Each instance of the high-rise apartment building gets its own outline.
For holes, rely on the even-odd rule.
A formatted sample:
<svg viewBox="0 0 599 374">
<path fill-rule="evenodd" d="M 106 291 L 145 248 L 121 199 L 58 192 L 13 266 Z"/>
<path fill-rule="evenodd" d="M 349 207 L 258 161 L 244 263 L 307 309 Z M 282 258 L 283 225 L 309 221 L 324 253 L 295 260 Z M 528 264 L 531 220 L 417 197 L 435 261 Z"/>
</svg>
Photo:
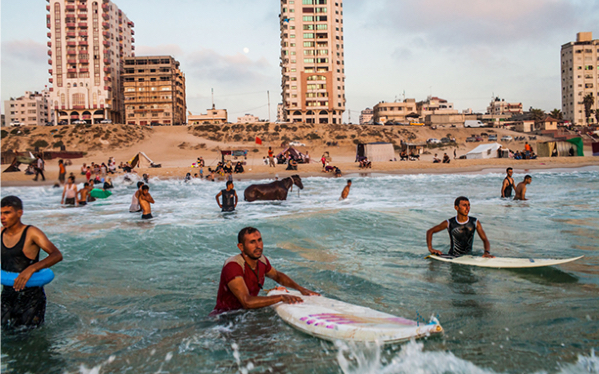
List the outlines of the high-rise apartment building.
<svg viewBox="0 0 599 374">
<path fill-rule="evenodd" d="M 104 119 L 110 119 L 116 123 L 124 123 L 124 104 L 121 77 L 124 57 L 134 56 L 133 24 L 119 8 L 109 0 L 47 0 L 47 14 L 48 42 L 48 50 L 52 88 L 51 89 L 51 106 L 55 109 L 58 121 L 66 120 L 70 123 L 75 120 L 84 120 L 89 123 L 98 123 Z"/>
<path fill-rule="evenodd" d="M 32 126 L 44 126 L 46 122 L 50 121 L 48 101 L 48 91 L 37 92 L 31 92 L 27 91 L 24 96 L 23 96 L 5 101 L 5 105 L 6 123 L 20 123 L 21 125 Z"/>
<path fill-rule="evenodd" d="M 125 59 L 124 65 L 123 84 L 125 104 L 126 124 L 148 125 L 153 124 L 176 125 L 186 123 L 186 111 L 185 76 L 181 71 L 179 62 L 170 56 L 138 56 Z"/>
<path fill-rule="evenodd" d="M 343 0 L 281 0 L 280 28 L 281 34 L 282 95 L 285 120 L 293 122 L 301 122 L 323 124 L 329 123 L 341 124 L 346 101 L 345 94 L 344 46 L 343 29 Z"/>
<path fill-rule="evenodd" d="M 374 112 L 372 108 L 367 108 L 364 110 L 362 110 L 359 119 L 359 124 L 362 125 L 368 124 L 372 124 Z"/>
<path fill-rule="evenodd" d="M 589 94 L 593 94 L 593 110 L 599 109 L 598 85 L 599 85 L 598 75 L 599 67 L 599 40 L 593 40 L 592 32 L 578 32 L 576 42 L 570 42 L 562 45 L 561 50 L 562 103 L 562 111 L 563 119 L 568 120 L 577 125 L 586 125 L 584 98 Z M 594 116 L 591 115 L 589 123 L 595 123 Z"/>
</svg>

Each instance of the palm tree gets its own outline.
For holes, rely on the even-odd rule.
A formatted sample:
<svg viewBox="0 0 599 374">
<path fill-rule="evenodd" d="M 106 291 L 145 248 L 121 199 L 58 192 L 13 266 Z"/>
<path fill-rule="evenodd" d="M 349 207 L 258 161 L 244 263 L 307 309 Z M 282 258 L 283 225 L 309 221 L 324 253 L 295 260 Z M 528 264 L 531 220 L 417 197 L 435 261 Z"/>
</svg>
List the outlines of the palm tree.
<svg viewBox="0 0 599 374">
<path fill-rule="evenodd" d="M 583 100 L 583 104 L 585 109 L 585 117 L 587 122 L 587 126 L 589 124 L 589 120 L 591 116 L 592 111 L 592 107 L 594 103 L 594 98 L 592 93 L 590 93 L 585 96 Z"/>
<path fill-rule="evenodd" d="M 545 112 L 541 109 L 535 109 L 531 107 L 530 110 L 532 117 L 535 121 L 536 122 L 541 122 L 545 117 Z"/>
<path fill-rule="evenodd" d="M 555 109 L 550 112 L 550 114 L 551 116 L 556 119 L 561 120 L 563 119 L 563 116 L 561 110 L 557 109 Z"/>
</svg>

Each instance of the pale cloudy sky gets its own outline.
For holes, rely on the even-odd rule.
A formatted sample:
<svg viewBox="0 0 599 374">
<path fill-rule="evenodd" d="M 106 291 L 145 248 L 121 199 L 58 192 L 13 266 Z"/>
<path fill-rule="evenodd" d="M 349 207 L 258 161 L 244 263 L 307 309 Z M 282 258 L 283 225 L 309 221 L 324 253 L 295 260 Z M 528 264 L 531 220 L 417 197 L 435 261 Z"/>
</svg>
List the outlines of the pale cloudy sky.
<svg viewBox="0 0 599 374">
<path fill-rule="evenodd" d="M 430 94 L 447 99 L 459 110 L 470 108 L 483 113 L 493 94 L 509 101 L 521 101 L 526 109 L 531 106 L 549 110 L 560 107 L 560 45 L 574 40 L 578 31 L 593 31 L 595 40 L 599 38 L 599 0 L 345 0 L 344 6 L 345 55 L 347 108 L 351 111 L 351 122 L 357 122 L 360 110 L 378 103 L 405 97 L 423 101 Z M 280 75 L 279 0 L 113 0 L 135 24 L 136 55 L 170 54 L 180 61 L 187 80 L 187 108 L 196 115 L 211 107 L 210 89 L 214 87 L 216 107 L 228 109 L 231 121 L 248 112 L 268 119 L 266 91 L 270 91 L 271 119 L 276 119 L 276 104 L 281 101 Z M 2 0 L 1 6 L 1 97 L 3 101 L 12 96 L 20 96 L 27 90 L 39 90 L 48 84 L 47 43 L 45 20 L 47 2 L 40 0 Z"/>
</svg>

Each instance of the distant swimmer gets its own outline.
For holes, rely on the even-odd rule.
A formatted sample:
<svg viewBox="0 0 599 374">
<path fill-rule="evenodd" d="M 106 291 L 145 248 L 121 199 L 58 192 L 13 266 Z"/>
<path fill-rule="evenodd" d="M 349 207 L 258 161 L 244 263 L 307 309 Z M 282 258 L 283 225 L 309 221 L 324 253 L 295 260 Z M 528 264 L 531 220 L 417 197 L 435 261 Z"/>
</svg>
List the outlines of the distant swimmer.
<svg viewBox="0 0 599 374">
<path fill-rule="evenodd" d="M 272 267 L 269 260 L 263 254 L 263 243 L 261 234 L 256 228 L 246 227 L 238 233 L 238 247 L 241 253 L 226 260 L 223 266 L 218 289 L 216 306 L 210 315 L 215 315 L 229 311 L 241 309 L 255 309 L 269 306 L 281 302 L 289 304 L 301 303 L 303 300 L 299 297 L 288 295 L 266 296 L 257 296 L 264 285 L 265 275 L 283 286 L 299 290 L 303 296 L 320 295 L 300 286 L 288 276 Z"/>
<path fill-rule="evenodd" d="M 352 183 L 352 181 L 351 180 L 347 180 L 347 184 L 344 188 L 341 195 L 341 200 L 343 200 L 347 198 L 349 194 Z"/>
<path fill-rule="evenodd" d="M 75 177 L 69 177 L 67 182 L 64 187 L 61 200 L 61 204 L 72 205 L 78 206 L 77 195 L 77 187 L 74 182 Z"/>
<path fill-rule="evenodd" d="M 137 184 L 138 189 L 136 191 L 133 195 L 132 197 L 132 201 L 129 209 L 130 213 L 137 213 L 142 211 L 139 201 L 139 197 L 142 191 L 141 190 L 142 187 L 145 183 L 141 181 L 138 181 Z"/>
<path fill-rule="evenodd" d="M 87 203 L 88 198 L 89 194 L 89 190 L 88 189 L 89 185 L 86 181 L 83 186 L 83 188 L 78 191 L 78 204 L 81 206 L 85 206 Z"/>
<path fill-rule="evenodd" d="M 527 188 L 526 186 L 532 182 L 532 178 L 530 175 L 526 175 L 523 181 L 519 183 L 516 187 L 514 200 L 527 200 L 525 196 Z"/>
<path fill-rule="evenodd" d="M 234 185 L 232 181 L 227 181 L 226 185 L 226 189 L 220 191 L 216 196 L 216 200 L 218 205 L 222 210 L 222 212 L 229 212 L 234 211 L 237 205 L 238 201 L 238 197 L 234 189 Z M 222 205 L 219 199 L 222 195 Z"/>
<path fill-rule="evenodd" d="M 502 186 L 501 193 L 501 197 L 504 198 L 511 198 L 512 194 L 512 190 L 514 187 L 515 182 L 512 176 L 513 174 L 513 169 L 510 167 L 506 169 L 506 176 L 504 179 Z"/>
<path fill-rule="evenodd" d="M 145 183 L 141 188 L 141 192 L 139 196 L 139 202 L 142 210 L 142 214 L 141 219 L 149 219 L 153 218 L 151 211 L 151 204 L 155 203 L 155 202 L 149 192 L 149 186 Z"/>
<path fill-rule="evenodd" d="M 454 207 L 457 212 L 457 216 L 449 219 L 428 230 L 426 234 L 427 245 L 430 253 L 438 255 L 443 255 L 441 251 L 433 249 L 432 244 L 432 238 L 434 234 L 443 230 L 447 229 L 450 237 L 450 245 L 449 256 L 459 256 L 472 254 L 472 249 L 475 230 L 484 243 L 484 252 L 483 257 L 494 258 L 490 253 L 490 244 L 480 222 L 474 217 L 469 217 L 470 205 L 468 198 L 462 196 L 455 199 Z"/>
<path fill-rule="evenodd" d="M 2 327 L 9 326 L 18 327 L 22 326 L 31 327 L 38 327 L 45 321 L 46 297 L 43 287 L 25 287 L 29 279 L 36 271 L 50 267 L 62 260 L 62 254 L 39 228 L 29 225 L 24 225 L 21 221 L 23 210 L 22 200 L 15 196 L 7 196 L 1 199 L 1 222 L 3 227 L 1 235 L 1 269 L 8 272 L 20 273 L 15 280 L 13 287 L 3 286 L 1 297 L 1 321 Z M 40 262 L 39 257 L 40 248 L 49 255 Z"/>
</svg>

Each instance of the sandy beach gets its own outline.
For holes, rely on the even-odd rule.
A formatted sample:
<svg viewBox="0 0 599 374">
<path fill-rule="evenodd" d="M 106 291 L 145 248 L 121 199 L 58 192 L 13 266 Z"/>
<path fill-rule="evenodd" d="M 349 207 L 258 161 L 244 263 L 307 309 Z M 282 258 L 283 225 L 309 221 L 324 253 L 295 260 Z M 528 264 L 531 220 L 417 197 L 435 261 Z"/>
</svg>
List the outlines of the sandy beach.
<svg viewBox="0 0 599 374">
<path fill-rule="evenodd" d="M 74 164 L 67 166 L 67 174 L 73 172 L 81 182 L 80 168 L 84 164 L 107 162 L 109 157 L 114 157 L 118 163 L 129 160 L 142 150 L 156 163 L 162 164 L 162 168 L 135 168 L 138 174 L 146 173 L 153 177 L 164 179 L 183 178 L 188 172 L 193 175 L 200 170 L 191 166 L 200 155 L 205 161 L 204 175 L 221 160 L 220 150 L 248 149 L 247 159 L 241 157 L 232 161 L 245 161 L 245 174 L 234 174 L 234 179 L 267 179 L 277 177 L 282 178 L 294 174 L 304 177 L 335 177 L 332 173 L 323 173 L 320 158 L 324 152 L 329 152 L 332 165 L 337 166 L 344 175 L 451 173 L 475 172 L 487 169 L 502 169 L 512 167 L 518 171 L 599 166 L 599 157 L 588 156 L 580 157 L 539 158 L 534 160 L 490 159 L 453 159 L 454 148 L 459 157 L 482 143 L 465 143 L 466 137 L 485 132 L 516 137 L 523 134 L 501 129 L 471 129 L 457 128 L 432 130 L 428 128 L 385 127 L 365 126 L 313 128 L 307 125 L 285 129 L 275 128 L 278 132 L 266 131 L 258 126 L 234 129 L 236 125 L 215 133 L 205 132 L 206 128 L 174 127 L 158 127 L 143 129 L 115 125 L 112 131 L 101 128 L 32 128 L 27 136 L 3 139 L 2 151 L 17 147 L 22 152 L 24 143 L 53 138 L 59 134 L 67 149 L 86 152 L 85 157 L 71 160 Z M 352 138 L 365 142 L 390 140 L 395 144 L 402 140 L 417 143 L 432 137 L 439 138 L 448 135 L 456 138 L 457 147 L 451 146 L 426 150 L 419 161 L 397 161 L 373 162 L 372 168 L 361 169 L 355 161 L 356 147 L 352 142 Z M 300 139 L 305 146 L 296 147 L 300 152 L 310 154 L 311 164 L 299 164 L 297 172 L 285 170 L 285 164 L 269 168 L 263 161 L 270 145 L 276 154 L 283 150 L 281 139 Z M 2 173 L 1 186 L 51 185 L 58 182 L 58 160 L 47 160 L 46 165 L 46 182 L 33 182 L 33 177 L 22 172 Z M 452 159 L 449 164 L 432 163 L 433 153 L 447 153 Z M 524 149 L 524 141 L 503 143 L 512 150 Z M 325 139 L 337 139 L 337 145 L 327 145 Z M 538 137 L 530 142 L 535 150 L 535 142 L 550 139 Z M 309 140 L 315 133 L 319 133 L 320 139 Z M 261 146 L 255 143 L 256 136 L 263 140 Z M 592 154 L 589 146 L 585 148 L 585 155 Z"/>
</svg>

